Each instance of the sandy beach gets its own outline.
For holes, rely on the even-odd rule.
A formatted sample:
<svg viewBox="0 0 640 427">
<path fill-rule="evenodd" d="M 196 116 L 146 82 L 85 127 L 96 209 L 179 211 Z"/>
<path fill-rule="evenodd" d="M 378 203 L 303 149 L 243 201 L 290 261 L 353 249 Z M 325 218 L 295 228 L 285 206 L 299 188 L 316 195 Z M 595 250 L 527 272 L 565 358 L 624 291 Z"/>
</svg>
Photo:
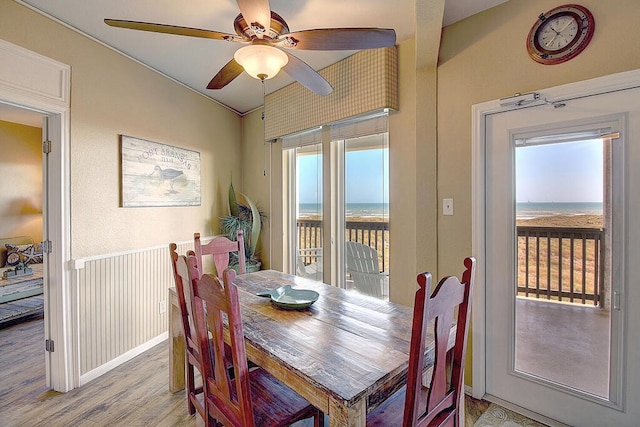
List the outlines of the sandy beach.
<svg viewBox="0 0 640 427">
<path fill-rule="evenodd" d="M 604 226 L 603 215 L 556 215 L 554 216 L 546 216 L 523 220 L 518 220 L 516 225 L 527 226 L 558 227 L 572 227 L 595 228 L 601 228 Z"/>
</svg>

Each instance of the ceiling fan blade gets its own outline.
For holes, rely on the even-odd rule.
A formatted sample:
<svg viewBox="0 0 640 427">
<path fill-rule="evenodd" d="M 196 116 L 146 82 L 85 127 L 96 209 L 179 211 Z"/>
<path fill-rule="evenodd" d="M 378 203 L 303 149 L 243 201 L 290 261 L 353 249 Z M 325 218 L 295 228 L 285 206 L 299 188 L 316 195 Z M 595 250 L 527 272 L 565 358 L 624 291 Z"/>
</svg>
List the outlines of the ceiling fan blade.
<svg viewBox="0 0 640 427">
<path fill-rule="evenodd" d="M 224 40 L 238 42 L 249 42 L 240 36 L 209 30 L 186 27 L 163 24 L 135 21 L 109 19 L 105 19 L 104 21 L 108 26 L 137 30 L 162 33 L 179 35 L 220 40 Z"/>
<path fill-rule="evenodd" d="M 243 67 L 239 64 L 232 58 L 212 79 L 207 86 L 207 89 L 222 89 L 244 71 Z"/>
<path fill-rule="evenodd" d="M 282 69 L 285 72 L 291 77 L 310 90 L 320 95 L 324 96 L 329 94 L 333 91 L 333 87 L 319 74 L 305 62 L 295 56 L 285 52 L 287 54 L 289 61 Z"/>
<path fill-rule="evenodd" d="M 236 0 L 241 13 L 248 25 L 256 31 L 256 36 L 261 39 L 264 34 L 269 34 L 271 19 L 271 11 L 269 3 L 269 0 Z"/>
<path fill-rule="evenodd" d="M 328 29 L 319 29 L 305 30 L 282 35 L 278 37 L 276 44 L 281 47 L 287 48 L 307 50 L 356 50 L 378 48 L 394 46 L 396 41 L 396 35 L 394 29 L 368 28 L 332 28 Z"/>
</svg>

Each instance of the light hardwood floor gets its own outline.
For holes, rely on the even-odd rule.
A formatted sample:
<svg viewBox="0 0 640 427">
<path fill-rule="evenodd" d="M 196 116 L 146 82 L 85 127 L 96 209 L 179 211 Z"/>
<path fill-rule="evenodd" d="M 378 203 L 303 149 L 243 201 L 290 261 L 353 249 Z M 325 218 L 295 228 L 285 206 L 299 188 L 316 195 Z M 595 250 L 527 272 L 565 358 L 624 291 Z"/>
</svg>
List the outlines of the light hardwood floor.
<svg viewBox="0 0 640 427">
<path fill-rule="evenodd" d="M 63 394 L 49 390 L 45 387 L 44 338 L 44 323 L 41 317 L 37 317 L 0 329 L 0 426 L 201 426 L 205 425 L 199 417 L 188 415 L 183 393 L 172 394 L 168 390 L 168 348 L 166 342 L 161 344 L 82 387 Z M 466 426 L 471 426 L 488 406 L 488 402 L 466 398 Z"/>
</svg>

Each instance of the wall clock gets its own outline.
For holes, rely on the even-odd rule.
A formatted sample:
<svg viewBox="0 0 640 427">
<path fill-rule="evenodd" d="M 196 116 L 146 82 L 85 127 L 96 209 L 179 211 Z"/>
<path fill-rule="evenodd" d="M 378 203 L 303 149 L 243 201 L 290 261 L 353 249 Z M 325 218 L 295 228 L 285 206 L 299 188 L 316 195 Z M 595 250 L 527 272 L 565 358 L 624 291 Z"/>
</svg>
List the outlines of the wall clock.
<svg viewBox="0 0 640 427">
<path fill-rule="evenodd" d="M 591 40 L 595 29 L 594 17 L 588 9 L 580 5 L 574 4 L 560 6 L 540 15 L 530 30 L 527 40 L 527 49 L 531 58 L 537 62 L 546 65 L 558 64 L 572 59 L 584 50 Z"/>
</svg>

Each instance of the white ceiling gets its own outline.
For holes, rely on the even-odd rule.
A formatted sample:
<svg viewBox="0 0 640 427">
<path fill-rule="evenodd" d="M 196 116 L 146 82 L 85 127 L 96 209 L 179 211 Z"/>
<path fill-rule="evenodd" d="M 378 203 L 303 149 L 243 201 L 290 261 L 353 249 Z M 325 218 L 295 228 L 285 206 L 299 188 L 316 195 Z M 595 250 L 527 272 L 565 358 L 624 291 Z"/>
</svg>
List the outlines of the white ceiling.
<svg viewBox="0 0 640 427">
<path fill-rule="evenodd" d="M 0 120 L 35 127 L 42 127 L 43 114 L 27 109 L 0 102 Z"/>
<path fill-rule="evenodd" d="M 187 3 L 173 0 L 116 0 L 88 2 L 84 0 L 17 0 L 60 21 L 129 56 L 240 113 L 251 111 L 262 104 L 262 91 L 260 82 L 243 73 L 222 90 L 207 90 L 206 86 L 213 76 L 233 57 L 233 52 L 243 45 L 221 41 L 108 27 L 102 20 L 108 18 L 142 21 L 200 28 L 235 34 L 232 23 L 239 11 L 236 0 L 191 0 Z M 398 43 L 413 37 L 415 30 L 415 0 L 270 0 L 271 8 L 285 19 L 291 31 L 319 28 L 344 27 L 370 27 L 393 28 L 396 32 Z M 443 26 L 448 25 L 508 0 L 446 0 Z M 317 71 L 356 52 L 334 52 L 294 50 L 290 51 Z M 270 93 L 294 81 L 284 73 L 279 73 L 275 78 L 266 81 L 266 92 Z"/>
</svg>

